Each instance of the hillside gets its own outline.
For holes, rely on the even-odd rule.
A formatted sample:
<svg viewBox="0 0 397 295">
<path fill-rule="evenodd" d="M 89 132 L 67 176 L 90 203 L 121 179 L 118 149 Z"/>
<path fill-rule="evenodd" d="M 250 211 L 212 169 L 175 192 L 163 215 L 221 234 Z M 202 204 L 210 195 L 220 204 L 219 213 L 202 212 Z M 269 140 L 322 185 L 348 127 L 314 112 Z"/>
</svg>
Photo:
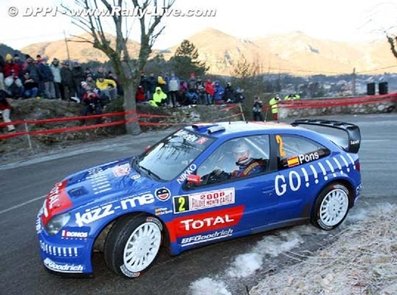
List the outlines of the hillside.
<svg viewBox="0 0 397 295">
<path fill-rule="evenodd" d="M 288 34 L 270 35 L 254 40 L 241 39 L 212 28 L 208 28 L 188 38 L 198 49 L 201 60 L 205 61 L 210 67 L 210 73 L 215 74 L 230 75 L 234 66 L 243 55 L 250 62 L 256 63 L 262 73 L 276 73 L 283 72 L 298 75 L 304 75 L 323 74 L 327 75 L 349 73 L 355 68 L 358 73 L 380 74 L 386 71 L 391 72 L 397 72 L 397 61 L 392 54 L 386 39 L 365 43 L 353 43 L 339 42 L 323 39 L 313 38 L 301 32 L 293 32 Z M 61 59 L 67 59 L 65 40 L 32 44 L 21 49 L 22 51 L 32 55 L 40 54 Z M 77 39 L 71 39 L 68 43 L 71 58 L 84 62 L 89 60 L 106 61 L 105 55 L 87 43 L 75 42 Z M 137 56 L 139 44 L 131 41 L 129 45 L 131 56 Z M 173 46 L 163 51 L 166 59 L 171 58 L 179 44 Z M 114 42 L 114 37 L 109 38 Z"/>
<path fill-rule="evenodd" d="M 77 60 L 81 62 L 94 61 L 104 62 L 108 59 L 104 53 L 97 49 L 93 48 L 92 44 L 85 42 L 81 42 L 81 39 L 76 37 L 72 37 L 67 39 L 68 49 L 69 49 L 70 59 Z M 66 46 L 65 39 L 50 42 L 46 42 L 38 43 L 31 44 L 21 49 L 21 51 L 34 57 L 38 54 L 42 55 L 47 56 L 51 59 L 55 57 L 61 60 L 68 59 Z M 129 53 L 133 56 L 137 56 L 139 49 L 139 43 L 133 41 L 129 41 L 128 46 Z M 111 35 L 106 35 L 111 41 L 114 45 L 115 37 Z M 91 40 L 90 36 L 86 34 L 79 36 Z"/>
</svg>

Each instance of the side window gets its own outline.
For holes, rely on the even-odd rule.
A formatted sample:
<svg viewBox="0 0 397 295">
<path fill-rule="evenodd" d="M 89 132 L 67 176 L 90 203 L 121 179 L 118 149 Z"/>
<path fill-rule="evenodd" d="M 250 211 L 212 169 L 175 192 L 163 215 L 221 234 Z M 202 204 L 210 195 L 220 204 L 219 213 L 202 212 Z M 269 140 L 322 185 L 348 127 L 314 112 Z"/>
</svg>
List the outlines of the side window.
<svg viewBox="0 0 397 295">
<path fill-rule="evenodd" d="M 262 135 L 260 136 L 256 136 L 244 137 L 230 140 L 224 143 L 211 155 L 200 166 L 197 170 L 197 174 L 201 179 L 201 185 L 205 185 L 224 182 L 231 179 L 252 176 L 264 172 L 268 169 L 269 155 L 269 135 Z"/>
<path fill-rule="evenodd" d="M 278 162 L 278 169 L 284 169 L 292 167 L 319 159 L 329 155 L 330 151 L 326 148 L 320 144 L 309 139 L 303 137 L 290 135 L 284 135 L 280 134 L 275 136 L 278 148 L 277 154 Z"/>
</svg>

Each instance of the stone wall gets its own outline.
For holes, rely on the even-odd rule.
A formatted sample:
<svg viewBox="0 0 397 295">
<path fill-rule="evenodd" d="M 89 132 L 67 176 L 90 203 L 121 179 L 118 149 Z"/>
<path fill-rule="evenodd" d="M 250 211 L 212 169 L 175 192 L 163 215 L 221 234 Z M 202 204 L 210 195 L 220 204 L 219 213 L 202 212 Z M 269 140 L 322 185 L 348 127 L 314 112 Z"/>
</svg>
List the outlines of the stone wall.
<svg viewBox="0 0 397 295">
<path fill-rule="evenodd" d="M 282 119 L 298 117 L 307 117 L 338 114 L 360 114 L 383 113 L 394 112 L 396 111 L 397 97 L 397 93 L 382 95 L 364 96 L 360 97 L 338 98 L 306 99 L 294 101 L 281 101 L 279 104 L 279 119 Z"/>
</svg>

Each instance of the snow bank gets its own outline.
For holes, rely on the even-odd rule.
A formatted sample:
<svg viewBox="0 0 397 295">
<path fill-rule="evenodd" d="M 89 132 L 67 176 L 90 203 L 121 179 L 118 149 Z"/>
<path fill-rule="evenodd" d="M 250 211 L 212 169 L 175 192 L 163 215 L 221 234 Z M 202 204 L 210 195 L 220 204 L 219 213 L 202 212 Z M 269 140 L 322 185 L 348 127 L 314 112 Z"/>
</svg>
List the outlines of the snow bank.
<svg viewBox="0 0 397 295">
<path fill-rule="evenodd" d="M 283 230 L 272 235 L 267 235 L 261 240 L 254 245 L 248 253 L 237 255 L 231 262 L 229 267 L 225 269 L 222 273 L 208 277 L 202 278 L 190 284 L 190 288 L 191 294 L 196 295 L 207 294 L 216 295 L 233 294 L 229 291 L 243 278 L 246 278 L 254 275 L 258 270 L 262 268 L 266 257 L 276 257 L 283 253 L 287 252 L 303 243 L 302 235 L 316 233 L 320 235 L 326 233 L 312 226 L 305 225 L 295 227 L 288 230 Z"/>
<path fill-rule="evenodd" d="M 302 262 L 286 268 L 279 272 L 269 275 L 250 291 L 249 295 L 280 294 L 382 294 L 386 295 L 397 294 L 397 205 L 385 205 L 365 214 L 359 214 L 353 218 L 359 221 L 350 225 L 341 232 L 337 240 L 326 248 L 318 251 L 313 256 L 301 257 Z"/>
</svg>

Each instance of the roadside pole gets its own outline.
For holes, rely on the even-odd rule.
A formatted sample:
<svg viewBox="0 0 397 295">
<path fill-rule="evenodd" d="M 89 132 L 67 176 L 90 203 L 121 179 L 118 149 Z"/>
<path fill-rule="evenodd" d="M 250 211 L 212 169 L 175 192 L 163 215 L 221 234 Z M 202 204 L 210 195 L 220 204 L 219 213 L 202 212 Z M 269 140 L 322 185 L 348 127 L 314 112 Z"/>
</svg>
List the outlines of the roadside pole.
<svg viewBox="0 0 397 295">
<path fill-rule="evenodd" d="M 33 151 L 33 149 L 31 140 L 29 132 L 28 124 L 25 121 L 24 123 L 25 129 L 28 143 L 30 150 Z"/>
<path fill-rule="evenodd" d="M 240 111 L 241 112 L 243 121 L 247 121 L 245 119 L 245 117 L 242 107 L 241 103 L 239 103 Z"/>
</svg>

